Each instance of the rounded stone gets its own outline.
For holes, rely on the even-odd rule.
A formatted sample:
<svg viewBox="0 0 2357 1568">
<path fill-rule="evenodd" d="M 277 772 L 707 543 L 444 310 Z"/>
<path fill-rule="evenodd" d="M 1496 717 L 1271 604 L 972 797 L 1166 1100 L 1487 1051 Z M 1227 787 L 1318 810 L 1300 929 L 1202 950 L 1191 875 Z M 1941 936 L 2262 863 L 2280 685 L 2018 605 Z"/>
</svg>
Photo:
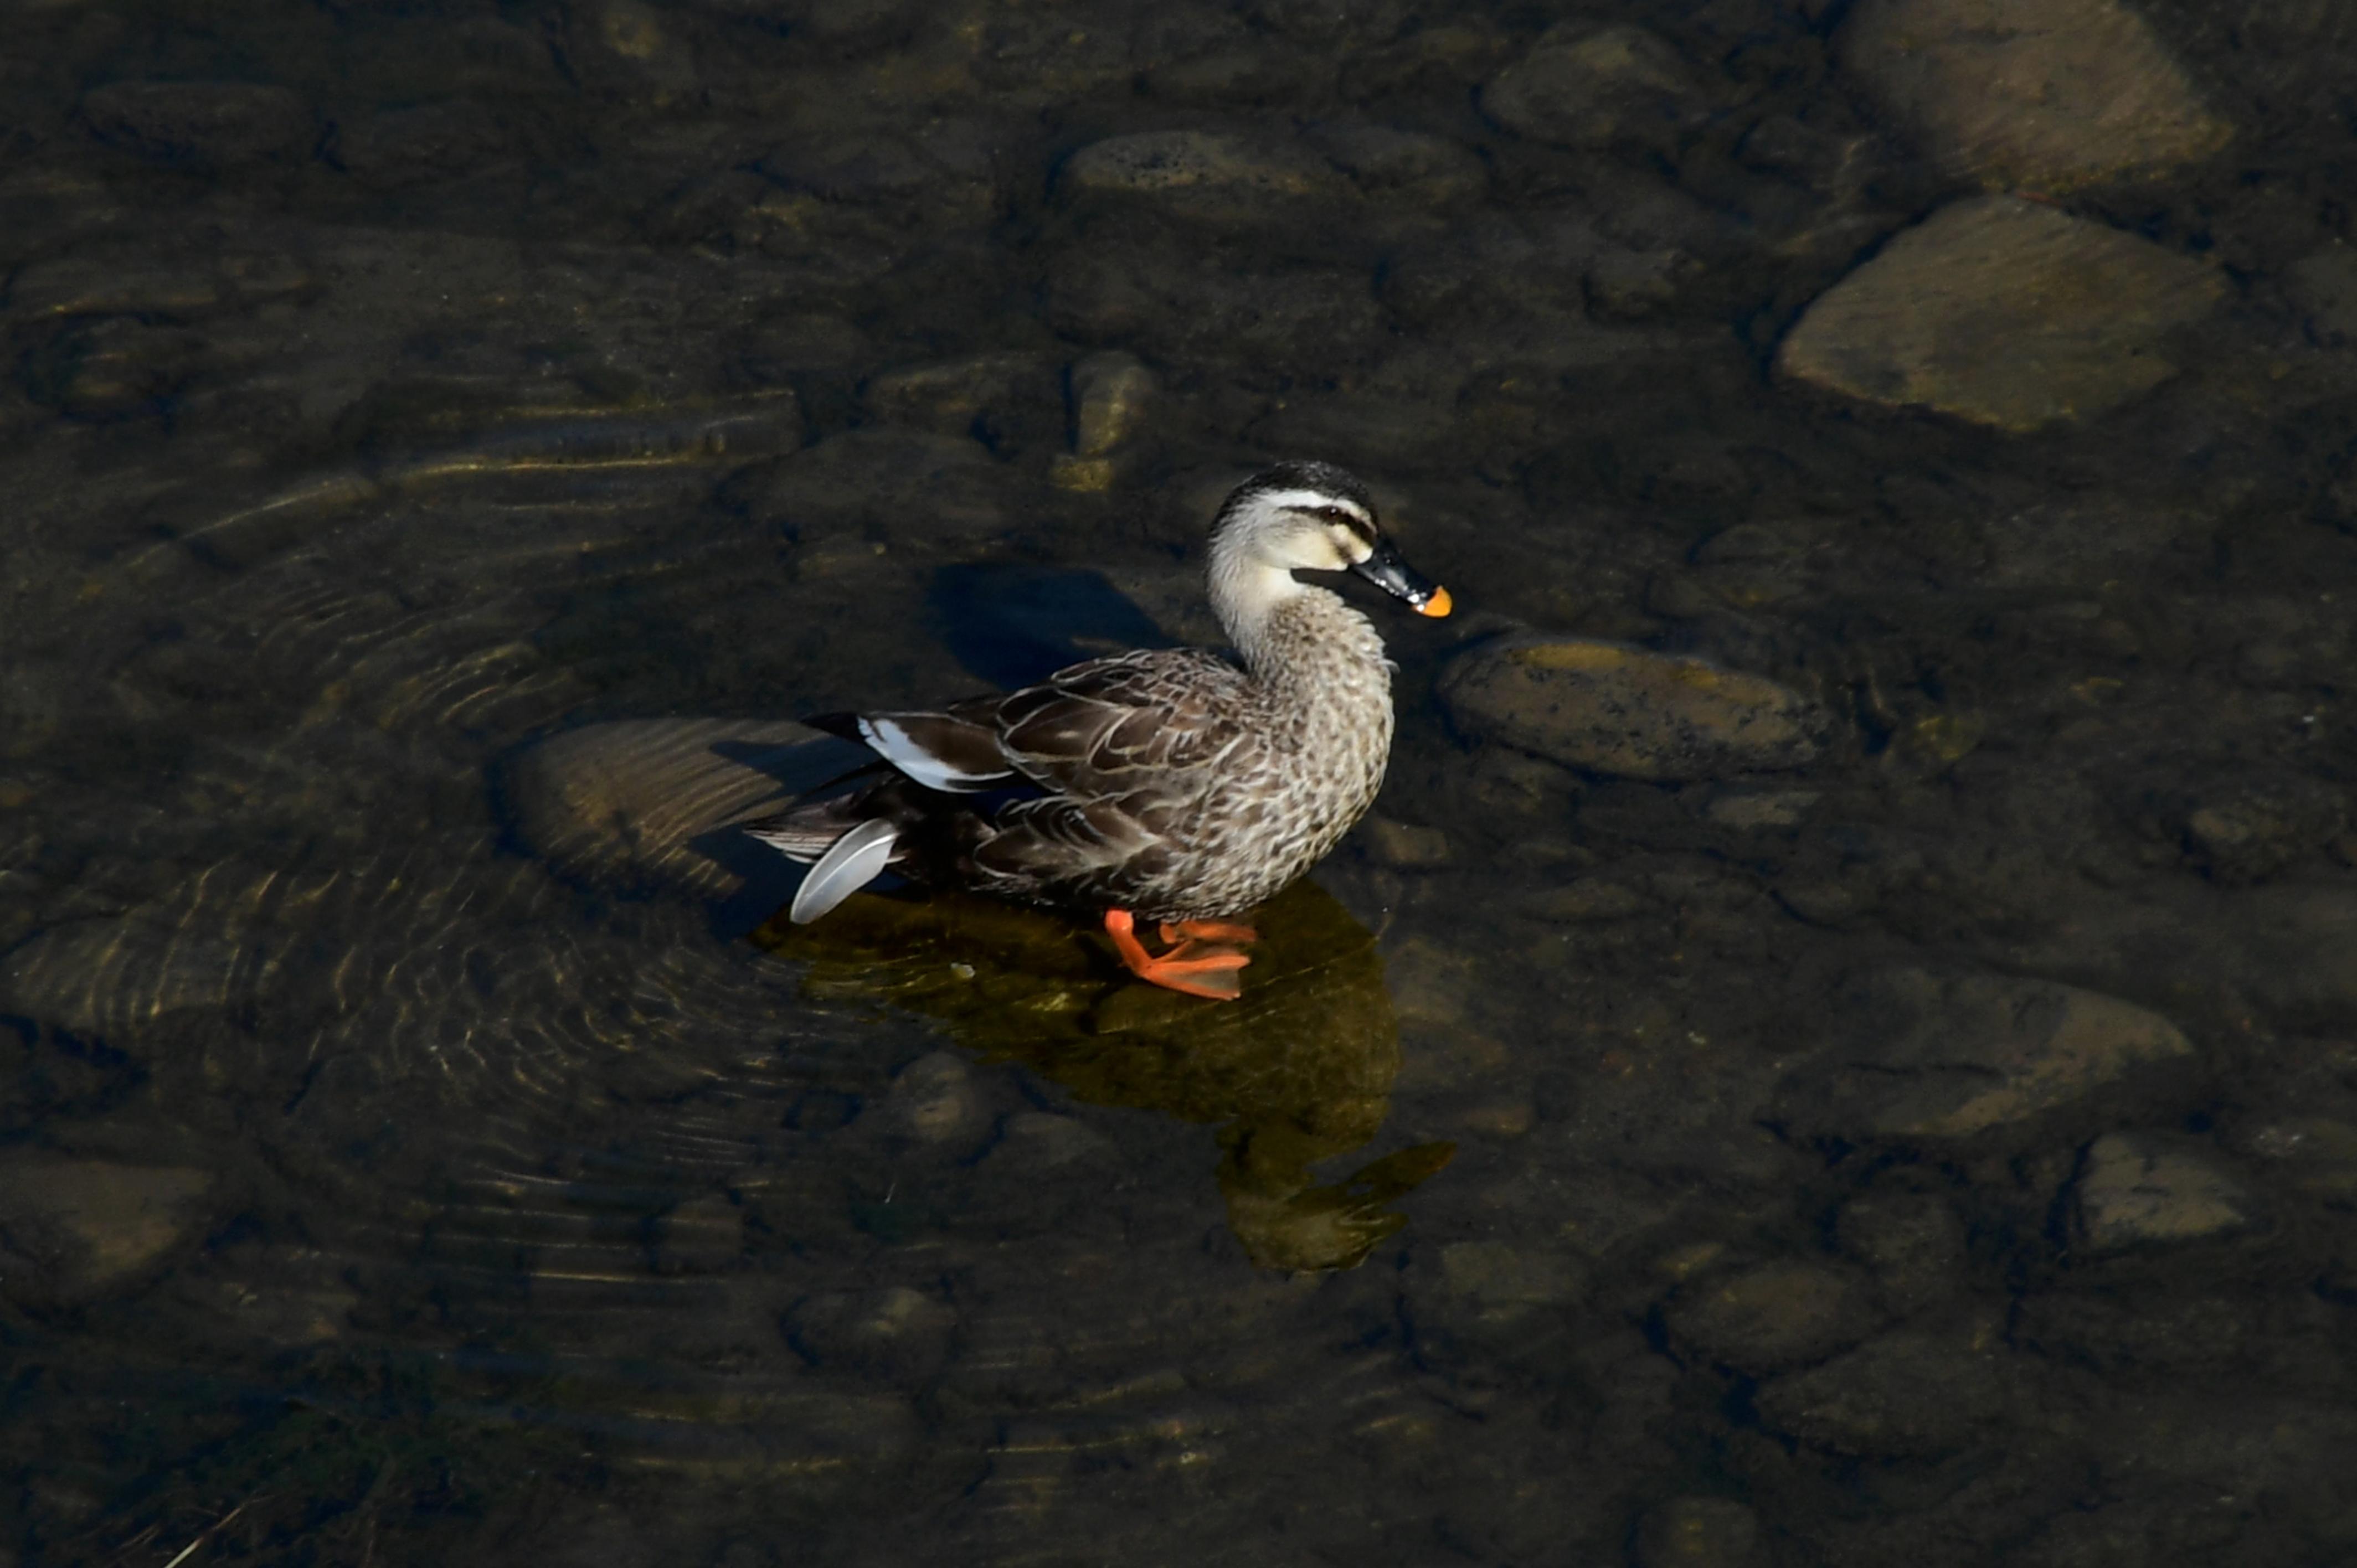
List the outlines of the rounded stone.
<svg viewBox="0 0 2357 1568">
<path fill-rule="evenodd" d="M 1900 235 L 1811 305 L 1777 353 L 1781 374 L 1874 403 L 1921 406 L 2013 433 L 2093 416 L 2148 391 L 2176 372 L 2162 350 L 2168 332 L 2205 314 L 2226 289 L 2219 269 L 2127 233 L 2011 196 L 1987 196 L 1952 204 Z"/>
<path fill-rule="evenodd" d="M 1141 202 L 1170 215 L 1221 225 L 1285 214 L 1297 216 L 1301 202 L 1334 200 L 1345 193 L 1341 177 L 1329 162 L 1303 147 L 1223 133 L 1175 130 L 1128 134 L 1095 143 L 1073 154 L 1057 175 L 1058 193 L 1069 201 L 1121 200 Z"/>
<path fill-rule="evenodd" d="M 805 1359 L 820 1369 L 843 1369 L 873 1377 L 903 1380 L 929 1376 L 944 1363 L 958 1316 L 953 1306 L 909 1285 L 889 1285 L 871 1290 L 830 1292 L 806 1296 L 791 1307 L 780 1326 L 790 1346 Z"/>
<path fill-rule="evenodd" d="M 1440 136 L 1364 122 L 1346 122 L 1316 127 L 1309 134 L 1320 150 L 1369 196 L 1426 209 L 1449 207 L 1478 198 L 1488 186 L 1488 167 L 1468 148 Z"/>
<path fill-rule="evenodd" d="M 2287 270 L 2287 287 L 2293 302 L 2304 311 L 2309 334 L 2319 343 L 2337 347 L 2357 341 L 2357 249 L 2339 241 L 2296 262 Z"/>
<path fill-rule="evenodd" d="M 2098 1139 L 2089 1147 L 2072 1197 L 2072 1232 L 2078 1244 L 2089 1252 L 2103 1253 L 2221 1239 L 2251 1230 L 2258 1223 L 2256 1205 L 2247 1187 L 2200 1143 L 2160 1133 L 2115 1133 Z"/>
<path fill-rule="evenodd" d="M 989 1155 L 989 1165 L 1028 1177 L 1078 1164 L 1111 1164 L 1118 1161 L 1118 1150 L 1111 1141 L 1074 1117 L 1037 1111 L 1018 1112 L 1006 1118 L 1000 1131 L 1000 1140 Z"/>
<path fill-rule="evenodd" d="M 804 538 L 870 525 L 895 539 L 914 535 L 937 542 L 997 531 L 1006 523 L 1010 498 L 1007 473 L 979 441 L 960 436 L 887 426 L 870 426 L 844 432 L 784 458 L 748 469 L 730 481 L 727 493 L 757 518 L 793 529 Z"/>
<path fill-rule="evenodd" d="M 1848 1271 L 1799 1259 L 1765 1263 L 1682 1293 L 1664 1311 L 1672 1336 L 1713 1361 L 1755 1373 L 1815 1360 L 1858 1340 L 1873 1325 L 1874 1313 L 1857 1277 Z"/>
<path fill-rule="evenodd" d="M 1477 737 L 1498 740 L 1592 772 L 1657 780 L 1693 780 L 1730 773 L 1803 768 L 1819 755 L 1825 722 L 1819 709 L 1799 694 L 1760 676 L 1723 669 L 1698 660 L 1589 639 L 1523 635 L 1486 645 L 1460 657 L 1442 678 L 1441 695 L 1455 724 Z"/>
<path fill-rule="evenodd" d="M 2169 1019 L 2115 997 L 2055 983 L 1995 975 L 1943 976 L 1910 968 L 1875 972 L 1850 983 L 1837 997 L 1826 1051 L 1788 1083 L 1776 1113 L 1802 1135 L 1846 1139 L 1958 1139 L 2022 1123 L 2083 1101 L 2098 1089 L 2190 1057 L 2192 1043 Z"/>
<path fill-rule="evenodd" d="M 1887 1303 L 1900 1310 L 1911 1310 L 1953 1288 L 1965 1262 L 1965 1237 L 1962 1219 L 1951 1205 L 1931 1193 L 1872 1192 L 1856 1197 L 1844 1205 L 1836 1219 L 1836 1234 L 1843 1250 L 1873 1271 Z"/>
<path fill-rule="evenodd" d="M 1657 36 L 1635 26 L 1618 25 L 1582 34 L 1574 23 L 1551 29 L 1524 59 L 1504 70 L 1481 91 L 1481 108 L 1502 126 L 1531 140 L 1588 149 L 1629 142 L 1667 149 L 1698 116 L 1702 107 L 1696 82 L 1675 49 Z"/>
<path fill-rule="evenodd" d="M 1134 355 L 1115 349 L 1087 356 L 1071 368 L 1070 379 L 1073 454 L 1083 458 L 1103 458 L 1141 434 L 1158 387 L 1152 371 Z"/>
<path fill-rule="evenodd" d="M 317 130 L 309 107 L 300 96 L 286 88 L 231 81 L 118 81 L 90 90 L 81 102 L 82 116 L 100 138 L 155 160 L 219 166 L 250 163 L 309 152 Z"/>
<path fill-rule="evenodd" d="M 970 1151 L 987 1131 L 990 1119 L 982 1090 L 966 1060 L 952 1052 L 936 1051 L 911 1063 L 896 1077 L 889 1102 L 890 1117 L 901 1132 L 917 1142 L 954 1152 Z"/>
<path fill-rule="evenodd" d="M 2265 1121 L 2243 1130 L 2233 1140 L 2237 1152 L 2264 1162 L 2296 1190 L 2346 1204 L 2357 1198 L 2357 1123 L 2327 1116 L 2296 1115 Z"/>
<path fill-rule="evenodd" d="M 539 743 L 506 767 L 500 796 L 521 840 L 567 874 L 595 885 L 659 886 L 719 897 L 743 885 L 746 866 L 763 866 L 759 859 L 733 860 L 705 837 L 728 823 L 776 810 L 787 757 L 799 748 L 813 754 L 808 773 L 792 776 L 806 785 L 818 785 L 851 749 L 794 722 L 683 718 L 614 721 L 565 731 Z"/>
<path fill-rule="evenodd" d="M 1911 126 L 1941 167 L 1990 187 L 2060 192 L 2105 179 L 2155 175 L 2211 156 L 2233 139 L 2233 125 L 2208 111 L 2188 75 L 2132 6 L 2118 0 L 1859 0 L 1846 17 L 1838 40 L 1839 59 Z"/>
<path fill-rule="evenodd" d="M 1883 1335 L 1820 1366 L 1772 1379 L 1758 1395 L 1761 1419 L 1770 1429 L 1835 1453 L 1870 1457 L 1929 1456 L 1953 1451 L 1967 1443 L 1975 1427 L 1997 1418 L 2006 1409 L 2009 1382 L 2003 1366 L 2003 1337 L 1995 1323 L 1975 1323 L 1949 1334 L 1906 1327 Z"/>
<path fill-rule="evenodd" d="M 1061 412 L 1062 394 L 1054 368 L 1038 356 L 1018 352 L 997 352 L 900 367 L 871 377 L 862 393 L 866 412 L 877 423 L 925 430 L 947 436 L 973 436 L 1001 451 L 1024 446 L 1051 436 Z"/>
<path fill-rule="evenodd" d="M 1702 1495 L 1676 1497 L 1648 1509 L 1638 1526 L 1635 1558 L 1640 1568 L 1739 1568 L 1755 1561 L 1760 1524 L 1755 1510 L 1736 1499 Z"/>
<path fill-rule="evenodd" d="M 469 100 L 449 100 L 386 110 L 337 128 L 328 145 L 328 156 L 359 182 L 376 189 L 394 189 L 461 177 L 507 152 L 507 135 L 487 108 Z"/>
<path fill-rule="evenodd" d="M 201 1231 L 203 1201 L 214 1185 L 204 1170 L 172 1166 L 134 1166 L 103 1160 L 36 1157 L 0 1165 L 0 1289 L 16 1305 L 40 1310 L 81 1305 L 134 1287 Z"/>
</svg>

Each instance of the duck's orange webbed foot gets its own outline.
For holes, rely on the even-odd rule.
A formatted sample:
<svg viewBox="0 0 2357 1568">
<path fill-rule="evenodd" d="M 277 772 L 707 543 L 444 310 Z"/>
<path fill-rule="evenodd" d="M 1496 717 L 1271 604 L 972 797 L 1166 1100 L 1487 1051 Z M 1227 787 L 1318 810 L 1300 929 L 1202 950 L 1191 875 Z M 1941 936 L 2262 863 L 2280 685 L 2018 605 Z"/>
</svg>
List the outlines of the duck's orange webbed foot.
<svg viewBox="0 0 2357 1568">
<path fill-rule="evenodd" d="M 1104 927 L 1126 967 L 1142 980 L 1183 993 L 1212 999 L 1233 999 L 1240 994 L 1239 971 L 1251 961 L 1247 953 L 1202 945 L 1214 935 L 1213 927 L 1220 933 L 1243 933 L 1241 940 L 1252 940 L 1251 929 L 1215 922 L 1183 922 L 1161 927 L 1166 941 L 1178 934 L 1178 944 L 1159 957 L 1148 954 L 1135 934 L 1134 918 L 1127 910 L 1111 909 L 1103 917 Z"/>
</svg>

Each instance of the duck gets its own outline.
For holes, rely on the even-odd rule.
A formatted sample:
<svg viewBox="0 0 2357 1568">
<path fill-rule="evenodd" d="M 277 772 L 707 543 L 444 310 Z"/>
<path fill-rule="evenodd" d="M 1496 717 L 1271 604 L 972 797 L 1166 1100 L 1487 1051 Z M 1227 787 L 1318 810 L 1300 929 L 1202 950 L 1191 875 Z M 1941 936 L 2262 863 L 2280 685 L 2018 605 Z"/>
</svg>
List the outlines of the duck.
<svg viewBox="0 0 2357 1568">
<path fill-rule="evenodd" d="M 871 751 L 865 766 L 742 830 L 810 868 L 787 911 L 793 923 L 812 923 L 887 871 L 923 886 L 961 889 L 1098 918 L 1127 971 L 1145 982 L 1201 997 L 1234 999 L 1256 931 L 1238 918 L 1310 870 L 1373 804 L 1386 770 L 1394 731 L 1390 660 L 1372 620 L 1329 589 L 1297 579 L 1295 573 L 1352 573 L 1430 618 L 1451 613 L 1449 592 L 1413 570 L 1383 531 L 1367 485 L 1332 463 L 1296 459 L 1267 467 L 1234 488 L 1217 510 L 1208 539 L 1206 591 L 1233 654 L 1203 648 L 1143 650 L 1078 662 L 1015 693 L 976 695 L 931 710 L 816 714 L 803 722 Z M 1137 932 L 1141 921 L 1155 924 L 1165 950 L 1150 952 Z"/>
</svg>

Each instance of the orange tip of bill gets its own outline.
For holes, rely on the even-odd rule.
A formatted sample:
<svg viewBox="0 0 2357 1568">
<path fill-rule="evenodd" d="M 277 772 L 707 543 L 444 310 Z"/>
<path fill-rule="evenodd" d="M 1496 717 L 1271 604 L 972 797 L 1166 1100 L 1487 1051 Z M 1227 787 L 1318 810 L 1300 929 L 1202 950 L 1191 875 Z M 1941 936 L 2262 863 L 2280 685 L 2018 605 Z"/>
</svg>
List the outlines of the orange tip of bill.
<svg viewBox="0 0 2357 1568">
<path fill-rule="evenodd" d="M 1436 618 L 1448 616 L 1453 608 L 1453 598 L 1445 587 L 1438 587 L 1423 605 L 1416 607 L 1420 614 Z"/>
</svg>

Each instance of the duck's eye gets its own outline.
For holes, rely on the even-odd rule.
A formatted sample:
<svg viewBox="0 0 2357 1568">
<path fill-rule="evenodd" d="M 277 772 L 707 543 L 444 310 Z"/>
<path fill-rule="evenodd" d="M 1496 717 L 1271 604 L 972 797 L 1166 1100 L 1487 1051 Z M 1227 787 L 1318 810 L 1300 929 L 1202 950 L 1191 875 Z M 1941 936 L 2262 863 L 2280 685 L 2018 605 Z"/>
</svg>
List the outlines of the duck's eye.
<svg viewBox="0 0 2357 1568">
<path fill-rule="evenodd" d="M 1372 544 L 1372 524 L 1363 517 L 1341 507 L 1333 505 L 1318 505 L 1297 509 L 1303 514 L 1318 520 L 1339 533 L 1361 544 Z"/>
</svg>

